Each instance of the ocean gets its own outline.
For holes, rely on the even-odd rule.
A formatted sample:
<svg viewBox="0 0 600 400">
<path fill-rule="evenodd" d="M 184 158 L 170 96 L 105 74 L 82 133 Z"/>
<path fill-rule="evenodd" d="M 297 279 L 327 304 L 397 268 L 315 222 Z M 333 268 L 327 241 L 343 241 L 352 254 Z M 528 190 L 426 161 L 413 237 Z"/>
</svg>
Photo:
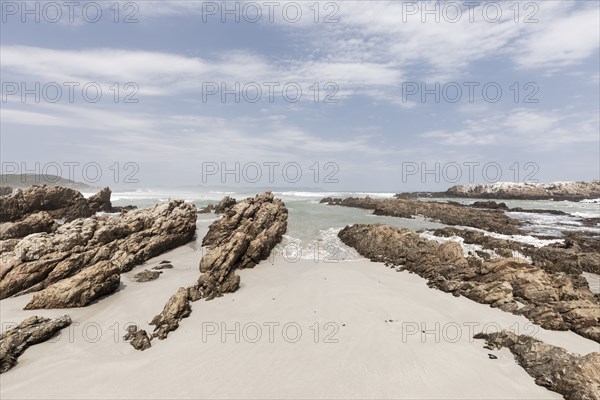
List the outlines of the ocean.
<svg viewBox="0 0 600 400">
<path fill-rule="evenodd" d="M 422 231 L 423 235 L 431 238 L 431 230 L 448 226 L 443 224 L 418 217 L 411 219 L 373 215 L 370 210 L 320 204 L 320 200 L 325 197 L 353 197 L 392 198 L 395 193 L 280 191 L 273 191 L 274 195 L 284 201 L 289 211 L 288 228 L 283 242 L 274 250 L 290 261 L 311 259 L 317 262 L 335 262 L 343 260 L 358 260 L 362 258 L 355 250 L 345 245 L 338 239 L 337 234 L 345 225 L 379 223 L 396 227 Z M 540 200 L 502 200 L 511 208 L 561 210 L 569 215 L 560 215 L 514 212 L 509 212 L 508 216 L 528 222 L 528 230 L 521 235 L 507 235 L 491 234 L 497 237 L 519 241 L 537 246 L 541 246 L 561 240 L 561 230 L 588 232 L 598 235 L 600 231 L 600 226 L 583 226 L 581 218 L 600 218 L 600 204 L 588 201 L 580 202 Z M 146 207 L 173 199 L 182 199 L 193 203 L 199 208 L 216 203 L 225 196 L 230 196 L 240 200 L 257 194 L 249 191 L 223 190 L 219 191 L 151 189 L 140 189 L 133 191 L 114 191 L 111 197 L 114 206 L 134 205 L 139 208 Z M 204 225 L 217 218 L 216 214 L 198 214 L 198 223 Z M 445 199 L 441 198 L 434 201 L 457 201 L 464 204 L 471 204 L 479 199 Z M 557 239 L 540 239 L 535 236 L 553 237 Z M 87 198 L 94 193 L 83 193 Z"/>
</svg>

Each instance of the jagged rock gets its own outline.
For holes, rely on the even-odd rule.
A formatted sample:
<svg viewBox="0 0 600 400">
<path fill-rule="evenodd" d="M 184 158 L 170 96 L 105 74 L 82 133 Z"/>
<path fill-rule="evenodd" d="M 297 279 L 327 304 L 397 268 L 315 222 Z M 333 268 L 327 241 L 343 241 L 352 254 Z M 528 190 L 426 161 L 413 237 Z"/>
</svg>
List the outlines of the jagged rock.
<svg viewBox="0 0 600 400">
<path fill-rule="evenodd" d="M 237 268 L 251 268 L 268 257 L 271 251 L 281 240 L 287 228 L 287 209 L 282 201 L 274 198 L 272 192 L 266 192 L 230 206 L 222 217 L 210 225 L 209 230 L 203 241 L 203 246 L 208 246 L 209 250 L 200 263 L 201 274 L 196 284 L 188 288 L 180 288 L 168 301 L 161 314 L 155 316 L 151 323 L 156 327 L 153 336 L 164 339 L 170 331 L 177 329 L 180 320 L 191 313 L 190 303 L 203 298 L 209 300 L 227 293 L 235 292 L 240 287 L 240 277 L 234 273 Z"/>
<path fill-rule="evenodd" d="M 20 220 L 15 222 L 6 222 L 0 224 L 0 240 L 3 240 L 17 238 L 21 238 L 34 233 L 43 232 L 49 233 L 56 229 L 58 225 L 52 217 L 45 211 L 34 213 Z"/>
<path fill-rule="evenodd" d="M 13 190 L 12 187 L 6 186 L 0 186 L 0 196 L 7 196 L 11 194 Z"/>
<path fill-rule="evenodd" d="M 214 208 L 214 213 L 222 213 L 226 212 L 229 208 L 233 207 L 236 203 L 236 199 L 233 198 L 229 196 L 225 196 Z"/>
<path fill-rule="evenodd" d="M 420 216 L 436 220 L 448 225 L 469 226 L 490 231 L 506 234 L 518 234 L 522 223 L 505 215 L 502 210 L 477 209 L 456 203 L 450 204 L 432 201 L 430 202 L 417 200 L 396 198 L 392 199 L 374 199 L 366 197 L 364 198 L 347 198 L 338 203 L 327 203 L 332 204 L 373 210 L 373 215 L 382 215 L 406 218 L 412 218 Z"/>
<path fill-rule="evenodd" d="M 106 188 L 101 189 L 98 193 L 88 198 L 88 202 L 90 209 L 96 212 L 113 212 L 111 201 L 111 191 L 109 187 L 104 187 Z"/>
<path fill-rule="evenodd" d="M 211 276 L 204 281 L 199 281 L 199 286 L 211 292 L 202 291 L 205 297 L 213 297 L 225 292 L 236 290 L 239 285 L 239 279 L 233 277 L 234 271 L 239 268 L 252 268 L 259 262 L 267 258 L 276 244 L 280 242 L 287 228 L 287 220 L 288 212 L 283 202 L 275 198 L 271 192 L 266 192 L 253 198 L 249 198 L 230 207 L 221 218 L 210 225 L 208 233 L 203 239 L 202 246 L 208 246 L 209 250 L 203 257 L 200 264 L 200 271 Z M 214 288 L 218 291 L 213 293 Z"/>
<path fill-rule="evenodd" d="M 428 280 L 428 286 L 452 293 L 462 295 L 474 301 L 517 314 L 521 314 L 547 329 L 564 330 L 571 330 L 583 336 L 600 342 L 600 303 L 587 287 L 575 287 L 569 275 L 562 273 L 550 274 L 536 266 L 511 258 L 482 261 L 471 257 L 465 259 L 458 243 L 454 242 L 447 242 L 441 245 L 420 236 L 407 229 L 399 229 L 384 225 L 349 225 L 339 232 L 338 236 L 345 244 L 354 248 L 362 255 L 374 261 L 383 262 L 393 265 L 400 265 Z M 526 305 L 521 309 L 516 301 Z"/>
<path fill-rule="evenodd" d="M 26 310 L 45 308 L 63 308 L 82 307 L 101 297 L 112 293 L 117 290 L 120 284 L 120 266 L 109 261 L 101 261 L 93 266 L 85 268 L 75 275 L 51 285 L 39 292 L 35 293 L 32 299 L 25 307 Z"/>
<path fill-rule="evenodd" d="M 130 341 L 130 344 L 137 350 L 143 351 L 151 347 L 151 338 L 145 330 L 139 330 L 137 325 L 130 325 L 127 329 L 127 334 L 122 338 L 126 341 Z"/>
<path fill-rule="evenodd" d="M 459 236 L 468 244 L 476 244 L 491 250 L 504 257 L 511 257 L 513 251 L 517 251 L 523 255 L 531 258 L 533 264 L 551 273 L 563 272 L 572 275 L 572 279 L 583 271 L 600 274 L 600 240 L 588 237 L 583 237 L 571 234 L 562 245 L 557 243 L 541 247 L 537 247 L 520 242 L 496 238 L 479 231 L 447 227 L 434 230 L 434 235 L 445 237 Z"/>
<path fill-rule="evenodd" d="M 145 270 L 143 271 L 138 273 L 134 275 L 134 279 L 138 282 L 146 282 L 155 280 L 159 278 L 160 274 L 163 272 L 159 271 L 155 271 Z"/>
<path fill-rule="evenodd" d="M 191 312 L 190 299 L 188 295 L 188 289 L 182 287 L 173 295 L 170 298 L 166 304 L 162 312 L 153 318 L 150 324 L 155 326 L 153 337 L 157 337 L 162 340 L 166 338 L 169 332 L 178 328 L 180 319 L 188 317 Z"/>
<path fill-rule="evenodd" d="M 54 186 L 35 186 L 25 189 L 18 189 L 8 196 L 4 196 L 0 197 L 0 222 L 7 222 L 16 221 L 32 213 L 42 211 L 46 211 L 55 219 L 63 219 L 70 221 L 79 218 L 92 216 L 94 212 L 90 208 L 86 200 L 81 193 L 75 190 L 67 188 Z"/>
<path fill-rule="evenodd" d="M 91 268 L 104 261 L 110 260 L 121 272 L 125 272 L 153 257 L 184 244 L 193 239 L 196 228 L 196 209 L 193 204 L 175 200 L 144 209 L 136 210 L 116 216 L 96 216 L 86 219 L 79 219 L 63 225 L 52 234 L 40 233 L 27 236 L 17 243 L 10 242 L 5 246 L 11 250 L 2 255 L 0 263 L 0 298 L 42 289 L 71 276 L 86 268 Z"/>
<path fill-rule="evenodd" d="M 71 324 L 71 318 L 67 315 L 52 320 L 36 316 L 32 316 L 26 319 L 17 326 L 6 331 L 0 334 L 0 373 L 5 372 L 11 368 L 17 363 L 17 359 L 28 347 L 45 341 L 52 337 L 58 331 Z"/>
<path fill-rule="evenodd" d="M 518 364 L 526 370 L 528 374 L 534 378 L 536 384 L 562 394 L 566 400 L 600 400 L 600 353 L 596 352 L 581 356 L 570 353 L 563 348 L 550 345 L 526 335 L 516 335 L 511 332 L 503 331 L 491 333 L 478 333 L 473 337 L 477 339 L 485 339 L 488 346 L 499 349 L 503 347 L 508 347 L 515 357 Z"/>
</svg>

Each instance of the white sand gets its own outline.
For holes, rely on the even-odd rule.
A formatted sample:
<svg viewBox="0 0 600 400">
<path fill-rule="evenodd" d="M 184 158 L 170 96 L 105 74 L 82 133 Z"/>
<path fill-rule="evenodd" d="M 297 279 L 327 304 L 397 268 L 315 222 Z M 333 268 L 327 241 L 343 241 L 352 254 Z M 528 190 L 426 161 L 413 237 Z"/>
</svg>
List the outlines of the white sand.
<svg viewBox="0 0 600 400">
<path fill-rule="evenodd" d="M 3 330 L 31 315 L 52 317 L 68 313 L 78 325 L 64 330 L 59 338 L 29 348 L 19 359 L 18 365 L 0 377 L 0 398 L 369 398 L 456 399 L 561 399 L 560 395 L 535 385 L 533 379 L 515 363 L 509 350 L 493 351 L 499 359 L 489 360 L 483 341 L 471 339 L 467 323 L 478 323 L 477 333 L 487 322 L 531 334 L 529 320 L 428 288 L 422 278 L 405 272 L 398 272 L 367 261 L 350 261 L 334 263 L 267 261 L 250 270 L 240 271 L 242 286 L 238 292 L 207 302 L 192 302 L 193 312 L 165 341 L 152 340 L 153 348 L 143 352 L 137 351 L 121 339 L 128 322 L 136 322 L 146 330 L 151 318 L 163 309 L 165 301 L 181 286 L 189 286 L 197 279 L 200 250 L 192 243 L 147 262 L 150 267 L 165 259 L 171 260 L 176 268 L 164 272 L 158 280 L 145 283 L 134 282 L 131 277 L 144 266 L 123 275 L 123 289 L 113 295 L 83 309 L 22 311 L 31 295 L 0 301 L 0 313 Z M 599 345 L 570 332 L 550 332 L 538 328 L 537 338 L 582 354 L 600 350 Z M 203 337 L 203 332 L 224 322 L 232 331 L 237 321 L 247 334 L 236 344 L 234 334 Z M 436 321 L 440 324 L 440 338 L 437 343 L 434 335 L 405 335 L 408 329 L 426 322 L 426 329 L 435 330 Z M 285 323 L 297 323 L 303 334 L 296 344 L 288 342 L 281 331 Z M 331 321 L 340 329 L 333 337 L 339 343 L 325 343 L 325 325 Z M 314 332 L 310 328 L 316 321 L 320 324 L 318 343 L 314 343 Z M 268 322 L 278 323 L 270 343 Z M 262 337 L 255 344 L 256 326 L 262 326 Z M 289 327 L 287 339 L 292 341 L 296 329 Z M 204 226 L 199 232 L 200 238 L 206 230 Z M 96 342 L 97 328 L 102 332 Z"/>
</svg>

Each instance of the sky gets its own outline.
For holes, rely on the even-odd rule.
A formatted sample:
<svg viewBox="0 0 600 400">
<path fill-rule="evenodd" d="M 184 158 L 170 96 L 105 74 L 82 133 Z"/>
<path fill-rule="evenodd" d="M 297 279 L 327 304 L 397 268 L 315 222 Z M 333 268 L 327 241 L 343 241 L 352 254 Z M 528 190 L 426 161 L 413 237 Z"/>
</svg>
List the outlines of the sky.
<svg viewBox="0 0 600 400">
<path fill-rule="evenodd" d="M 19 2 L 2 0 L 1 5 L 0 66 L 1 70 L 0 153 L 2 173 L 54 174 L 99 186 L 142 188 L 161 186 L 285 187 L 291 190 L 362 191 L 394 192 L 445 189 L 455 184 L 581 180 L 600 179 L 600 3 L 596 1 L 450 1 L 442 2 L 362 1 L 139 1 Z"/>
</svg>

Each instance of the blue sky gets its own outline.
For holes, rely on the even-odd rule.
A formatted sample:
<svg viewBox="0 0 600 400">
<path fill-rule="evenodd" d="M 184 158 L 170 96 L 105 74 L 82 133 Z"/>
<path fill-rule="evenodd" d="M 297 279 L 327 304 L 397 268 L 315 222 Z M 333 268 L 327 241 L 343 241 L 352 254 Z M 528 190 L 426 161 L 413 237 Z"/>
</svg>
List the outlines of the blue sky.
<svg viewBox="0 0 600 400">
<path fill-rule="evenodd" d="M 84 1 L 74 8 L 71 22 L 65 7 L 57 23 L 49 22 L 55 15 L 45 2 L 28 2 L 30 8 L 39 7 L 40 22 L 23 13 L 21 2 L 2 2 L 0 65 L 2 70 L 1 155 L 4 173 L 16 168 L 54 172 L 57 164 L 64 177 L 71 171 L 78 180 L 96 181 L 82 172 L 91 163 L 103 173 L 96 183 L 139 187 L 177 185 L 313 187 L 328 190 L 397 191 L 445 189 L 455 183 L 524 180 L 527 176 L 542 181 L 598 179 L 600 167 L 599 2 L 588 1 L 491 2 L 471 6 L 472 21 L 463 1 L 450 3 L 462 5 L 462 16 L 436 2 L 365 1 L 309 2 L 238 2 L 238 13 L 223 15 L 225 7 L 236 7 L 234 3 L 186 1 L 152 1 L 120 2 L 116 24 L 114 2 L 94 2 L 84 11 Z M 53 82 L 62 88 L 62 97 L 54 102 L 53 87 L 36 102 L 33 94 L 22 97 L 22 85 L 35 90 L 36 81 L 41 88 Z M 236 82 L 247 98 L 254 98 L 256 85 L 264 91 L 255 104 L 232 93 L 221 99 L 221 84 L 235 92 Z M 96 104 L 85 100 L 80 88 L 89 83 L 102 89 L 102 97 Z M 302 97 L 296 103 L 284 100 L 281 87 L 301 88 Z M 314 101 L 316 82 L 321 94 L 334 91 L 333 102 Z M 438 102 L 433 94 L 421 98 L 422 85 L 442 95 Z M 222 167 L 234 170 L 239 162 L 239 180 L 233 173 L 221 177 Z M 89 22 L 98 4 L 103 14 L 96 23 Z M 78 83 L 70 102 L 66 82 Z M 247 22 L 258 8 L 263 14 L 257 23 Z M 136 104 L 123 101 L 137 87 Z M 273 165 L 274 181 L 269 183 L 266 165 Z M 257 164 L 263 176 L 256 182 L 246 177 L 254 177 Z M 206 94 L 212 82 L 220 89 L 216 94 Z M 423 10 L 439 10 L 439 21 Z M 137 22 L 123 23 L 123 18 L 130 13 Z M 456 86 L 464 95 L 454 103 Z M 273 21 L 268 21 L 269 4 L 273 4 Z M 123 180 L 129 172 L 138 182 Z M 492 102 L 498 86 L 503 94 Z M 205 173 L 217 164 L 219 170 L 213 174 Z M 499 6 L 503 15 L 496 19 L 494 12 Z M 266 91 L 273 84 L 273 102 Z M 468 97 L 469 86 L 474 88 L 472 102 Z M 292 179 L 299 167 L 302 179 Z M 489 97 L 486 101 L 482 88 L 486 85 Z M 299 8 L 303 15 L 292 23 Z M 115 82 L 120 91 L 115 101 Z"/>
</svg>

